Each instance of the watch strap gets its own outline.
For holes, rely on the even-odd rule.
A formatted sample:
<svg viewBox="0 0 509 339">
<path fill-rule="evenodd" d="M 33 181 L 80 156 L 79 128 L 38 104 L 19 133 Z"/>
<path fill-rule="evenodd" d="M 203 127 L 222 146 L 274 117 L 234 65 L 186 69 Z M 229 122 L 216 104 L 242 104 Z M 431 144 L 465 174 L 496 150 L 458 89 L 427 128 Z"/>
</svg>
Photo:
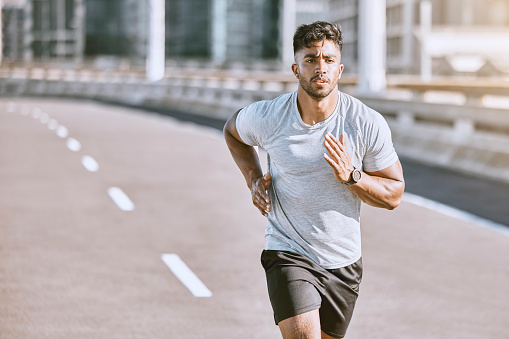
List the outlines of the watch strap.
<svg viewBox="0 0 509 339">
<path fill-rule="evenodd" d="M 360 171 L 356 168 L 354 168 L 350 175 L 350 180 L 344 184 L 348 186 L 355 184 L 360 180 L 361 176 L 361 175 Z M 359 176 L 359 177 L 356 181 L 355 176 L 358 172 Z"/>
</svg>

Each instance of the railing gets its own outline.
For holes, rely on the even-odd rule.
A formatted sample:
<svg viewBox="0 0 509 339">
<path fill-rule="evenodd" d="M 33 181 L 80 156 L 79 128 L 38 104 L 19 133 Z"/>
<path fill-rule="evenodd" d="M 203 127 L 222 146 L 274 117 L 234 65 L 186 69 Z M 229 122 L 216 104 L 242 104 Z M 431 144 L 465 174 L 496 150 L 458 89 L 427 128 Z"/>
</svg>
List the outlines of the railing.
<svg viewBox="0 0 509 339">
<path fill-rule="evenodd" d="M 479 82 L 471 83 L 442 79 L 429 83 L 422 83 L 408 78 L 388 77 L 388 95 L 384 97 L 359 97 L 363 102 L 383 114 L 391 126 L 395 145 L 400 155 L 427 163 L 452 168 L 509 182 L 509 109 L 483 107 L 481 98 L 487 95 L 504 95 L 509 97 L 509 84 L 505 82 Z M 297 81 L 291 73 L 204 70 L 192 70 L 177 68 L 168 68 L 164 79 L 155 83 L 147 82 L 143 71 L 113 71 L 107 72 L 90 69 L 73 70 L 41 69 L 35 67 L 28 70 L 18 69 L 0 70 L 0 91 L 2 95 L 59 96 L 102 99 L 137 105 L 168 106 L 195 113 L 218 117 L 225 119 L 237 110 L 254 101 L 269 99 L 297 88 Z M 464 94 L 463 104 L 424 102 L 424 93 L 433 91 Z M 342 76 L 339 88 L 348 93 L 354 93 L 355 77 Z M 394 92 L 401 94 L 402 89 L 407 99 L 394 99 Z"/>
</svg>

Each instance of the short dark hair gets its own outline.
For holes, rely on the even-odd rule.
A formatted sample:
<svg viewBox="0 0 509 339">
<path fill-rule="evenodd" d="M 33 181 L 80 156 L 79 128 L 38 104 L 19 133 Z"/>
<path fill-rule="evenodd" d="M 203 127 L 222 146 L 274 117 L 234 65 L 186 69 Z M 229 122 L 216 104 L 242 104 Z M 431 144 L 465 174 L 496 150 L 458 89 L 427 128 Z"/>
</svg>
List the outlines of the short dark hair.
<svg viewBox="0 0 509 339">
<path fill-rule="evenodd" d="M 342 38 L 342 32 L 340 26 L 326 22 L 322 21 L 318 21 L 308 24 L 300 25 L 297 29 L 293 37 L 293 44 L 294 54 L 304 48 L 310 47 L 317 41 L 329 40 L 335 43 L 341 52 L 343 43 Z"/>
</svg>

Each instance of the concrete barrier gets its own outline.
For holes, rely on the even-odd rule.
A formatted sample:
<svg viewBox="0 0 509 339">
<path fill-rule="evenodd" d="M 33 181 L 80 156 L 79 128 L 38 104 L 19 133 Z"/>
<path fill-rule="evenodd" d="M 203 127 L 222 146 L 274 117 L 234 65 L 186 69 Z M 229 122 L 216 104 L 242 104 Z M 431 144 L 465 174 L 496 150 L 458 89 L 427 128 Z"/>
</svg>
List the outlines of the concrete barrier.
<svg viewBox="0 0 509 339">
<path fill-rule="evenodd" d="M 270 72 L 245 72 L 202 70 L 184 70 L 176 68 L 167 70 L 167 76 L 159 82 L 147 82 L 142 72 L 100 71 L 83 69 L 78 71 L 34 70 L 12 69 L 8 72 L 4 70 L 0 71 L 0 90 L 2 96 L 46 96 L 97 99 L 139 106 L 168 107 L 196 114 L 225 119 L 242 107 L 255 101 L 269 99 L 298 88 L 294 75 Z M 419 95 L 410 95 L 412 100 L 399 100 L 384 98 L 359 98 L 369 106 L 383 114 L 391 126 L 395 146 L 401 156 L 428 164 L 445 167 L 502 181 L 509 182 L 509 110 L 483 107 L 478 100 L 466 100 L 464 105 L 423 102 L 421 94 L 426 91 L 439 89 L 457 91 L 462 88 L 457 83 L 421 84 L 410 81 L 406 83 L 399 79 L 387 82 L 391 88 L 404 88 Z M 501 82 L 498 86 L 468 86 L 467 92 L 479 98 L 494 91 L 503 95 L 506 84 Z M 356 79 L 344 76 L 339 83 L 342 90 L 351 93 Z"/>
<path fill-rule="evenodd" d="M 509 182 L 509 110 L 472 106 L 462 106 L 443 104 L 435 104 L 366 98 L 360 98 L 366 104 L 382 113 L 390 124 L 393 135 L 393 140 L 399 154 L 404 157 L 428 164 L 445 167 L 502 181 Z"/>
</svg>

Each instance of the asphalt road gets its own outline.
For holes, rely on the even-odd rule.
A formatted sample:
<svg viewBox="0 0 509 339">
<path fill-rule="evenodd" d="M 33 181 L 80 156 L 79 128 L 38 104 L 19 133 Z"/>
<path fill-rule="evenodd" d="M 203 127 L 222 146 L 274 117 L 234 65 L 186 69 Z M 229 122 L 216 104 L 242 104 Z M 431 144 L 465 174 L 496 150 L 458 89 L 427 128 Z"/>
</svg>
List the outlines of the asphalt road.
<svg viewBox="0 0 509 339">
<path fill-rule="evenodd" d="M 280 338 L 279 331 L 274 325 L 259 256 L 263 245 L 264 219 L 250 203 L 249 193 L 217 130 L 147 112 L 86 101 L 62 101 L 38 99 L 0 99 L 0 280 L 0 338 Z M 455 218 L 405 201 L 393 212 L 362 206 L 363 251 L 365 271 L 359 300 L 347 338 L 507 338 L 509 266 L 509 237 L 471 222 Z M 183 284 L 161 259 L 162 254 L 177 254 L 213 295 L 198 298 L 192 293 L 189 278 Z M 125 193 L 126 200 L 114 195 L 112 188 Z"/>
</svg>

